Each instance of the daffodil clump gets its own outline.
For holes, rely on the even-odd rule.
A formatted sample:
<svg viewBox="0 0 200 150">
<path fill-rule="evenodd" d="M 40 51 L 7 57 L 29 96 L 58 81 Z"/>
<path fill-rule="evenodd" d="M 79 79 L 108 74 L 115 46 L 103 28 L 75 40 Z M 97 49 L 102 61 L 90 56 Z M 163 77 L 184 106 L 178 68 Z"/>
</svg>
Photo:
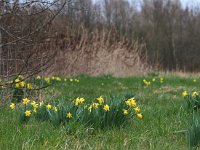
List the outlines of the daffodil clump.
<svg viewBox="0 0 200 150">
<path fill-rule="evenodd" d="M 112 99 L 108 98 L 106 99 L 102 96 L 101 96 L 89 102 L 82 97 L 78 97 L 70 101 L 63 100 L 50 102 L 51 101 L 45 102 L 39 102 L 35 100 L 32 100 L 28 98 L 22 98 L 22 104 L 18 104 L 12 103 L 10 105 L 10 109 L 14 111 L 18 111 L 20 116 L 20 122 L 24 123 L 28 122 L 30 118 L 34 118 L 41 121 L 49 121 L 56 125 L 63 124 L 67 124 L 71 122 L 75 122 L 85 125 L 83 126 L 88 126 L 96 128 L 102 128 L 118 127 L 123 126 L 132 122 L 137 118 L 142 120 L 143 116 L 141 110 L 137 103 L 137 101 L 134 97 L 123 100 L 117 99 Z"/>
<path fill-rule="evenodd" d="M 45 82 L 49 84 L 57 82 L 63 82 L 61 81 L 73 83 L 78 83 L 81 81 L 79 79 L 75 78 L 64 78 L 64 79 L 60 77 L 56 76 L 46 77 L 37 76 L 36 79 L 36 80 L 40 81 L 44 80 Z"/>
<path fill-rule="evenodd" d="M 159 83 L 161 84 L 164 83 L 164 78 L 162 77 L 158 78 L 154 78 L 150 79 L 146 80 L 148 79 L 143 79 L 143 83 L 145 86 L 149 86 L 154 84 Z"/>
<path fill-rule="evenodd" d="M 188 142 L 191 147 L 198 147 L 200 138 L 199 134 L 200 120 L 199 121 L 200 117 L 199 115 L 200 109 L 200 97 L 198 92 L 196 91 L 191 92 L 185 91 L 182 92 L 182 97 L 184 97 L 184 104 L 185 104 L 183 108 L 185 108 L 186 112 L 188 112 L 187 117 L 189 117 L 188 121 L 189 119 L 188 125 L 189 125 L 187 130 L 188 134 L 187 133 L 188 138 Z"/>
<path fill-rule="evenodd" d="M 142 113 L 141 115 L 141 110 L 137 105 L 136 99 L 133 97 L 134 98 L 130 98 L 125 101 L 125 102 L 128 107 L 129 108 L 126 110 L 124 110 L 124 114 L 127 114 L 128 113 L 128 109 L 129 110 L 129 111 L 133 109 L 135 114 L 136 114 L 139 119 L 142 119 L 143 117 Z"/>
<path fill-rule="evenodd" d="M 18 88 L 25 89 L 23 88 L 31 90 L 33 89 L 33 84 L 29 82 L 25 82 L 25 78 L 21 75 L 19 75 L 15 80 L 14 78 L 13 84 L 15 88 Z"/>
<path fill-rule="evenodd" d="M 31 95 L 33 93 L 34 89 L 37 89 L 38 87 L 37 85 L 33 83 L 33 81 L 26 79 L 24 76 L 20 75 L 16 77 L 11 81 L 10 80 L 10 84 L 13 85 L 8 87 L 11 88 L 10 90 L 12 94 L 11 93 L 12 97 L 12 101 L 14 102 L 18 102 L 21 101 L 22 98 L 26 95 Z"/>
<path fill-rule="evenodd" d="M 192 98 L 190 97 L 197 99 L 195 98 L 199 98 L 199 93 L 196 91 L 191 92 L 193 93 L 188 93 L 187 91 L 183 91 L 182 94 L 183 97 L 186 98 Z"/>
<path fill-rule="evenodd" d="M 39 76 L 33 77 L 30 79 L 26 79 L 28 78 L 21 75 L 19 75 L 10 81 L 10 82 L 12 86 L 11 93 L 12 91 L 12 102 L 18 102 L 25 96 L 29 95 L 33 95 L 36 90 L 47 87 L 51 85 L 56 84 L 62 82 L 66 83 L 68 82 L 71 84 L 75 83 L 79 83 L 80 81 L 79 79 L 75 78 L 62 78 L 57 76 L 45 77 Z M 4 88 L 3 85 L 0 89 L 1 90 L 5 89 Z"/>
<path fill-rule="evenodd" d="M 192 109 L 195 110 L 200 109 L 200 97 L 198 92 L 196 91 L 191 92 L 193 93 L 186 92 L 188 91 L 183 91 L 182 94 L 183 98 L 184 97 L 186 104 L 186 105 L 188 109 Z"/>
<path fill-rule="evenodd" d="M 151 81 L 146 81 L 148 80 L 144 79 L 143 82 L 145 85 L 146 86 L 150 86 L 151 85 Z"/>
</svg>

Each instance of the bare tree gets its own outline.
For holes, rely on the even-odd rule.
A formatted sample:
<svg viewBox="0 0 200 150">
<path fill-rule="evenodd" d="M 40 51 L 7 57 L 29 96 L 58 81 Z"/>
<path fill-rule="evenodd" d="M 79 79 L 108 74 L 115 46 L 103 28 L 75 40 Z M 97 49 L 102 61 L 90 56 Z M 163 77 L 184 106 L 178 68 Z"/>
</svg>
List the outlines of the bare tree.
<svg viewBox="0 0 200 150">
<path fill-rule="evenodd" d="M 32 1 L 20 1 L 16 0 L 12 1 L 4 0 L 0 2 L 0 50 L 0 78 L 2 78 L 6 81 L 4 84 L 9 82 L 5 79 L 10 79 L 10 77 L 17 76 L 20 74 L 25 76 L 27 78 L 49 67 L 57 51 L 51 51 L 51 46 L 49 40 L 50 35 L 49 32 L 51 28 L 52 22 L 55 18 L 61 11 L 64 7 L 67 2 L 71 2 L 66 0 L 62 3 L 58 0 L 50 1 L 38 1 L 40 0 Z"/>
</svg>

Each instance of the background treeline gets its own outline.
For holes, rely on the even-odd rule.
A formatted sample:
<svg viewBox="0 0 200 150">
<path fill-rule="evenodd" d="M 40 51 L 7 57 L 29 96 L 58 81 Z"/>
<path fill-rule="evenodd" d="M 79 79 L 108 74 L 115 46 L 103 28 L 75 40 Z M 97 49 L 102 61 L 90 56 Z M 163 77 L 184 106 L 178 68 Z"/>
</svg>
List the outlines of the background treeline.
<svg viewBox="0 0 200 150">
<path fill-rule="evenodd" d="M 118 41 L 125 39 L 129 41 L 136 40 L 146 45 L 141 54 L 146 55 L 150 64 L 164 70 L 200 71 L 200 63 L 199 59 L 200 53 L 200 10 L 198 6 L 192 7 L 183 7 L 180 0 L 134 0 L 130 1 L 120 0 L 100 0 L 95 3 L 91 0 L 73 0 L 73 3 L 68 3 L 57 20 L 55 22 L 57 32 L 63 33 L 67 30 L 77 32 L 79 28 L 84 28 L 90 33 L 98 30 L 98 32 L 104 32 L 108 34 L 113 34 L 111 41 Z"/>
<path fill-rule="evenodd" d="M 198 6 L 192 7 L 183 7 L 180 0 L 95 0 L 65 0 L 43 1 L 32 1 L 4 0 L 0 2 L 0 75 L 6 76 L 17 73 L 34 75 L 47 68 L 53 64 L 57 64 L 58 74 L 66 74 L 59 70 L 67 70 L 72 73 L 75 69 L 81 71 L 72 74 L 84 73 L 99 74 L 113 72 L 118 72 L 118 68 L 113 68 L 121 55 L 122 61 L 125 65 L 125 69 L 124 74 L 129 71 L 132 66 L 137 63 L 137 68 L 145 68 L 146 64 L 150 66 L 155 70 L 157 69 L 167 71 L 186 71 L 195 72 L 200 71 L 200 63 L 199 59 L 200 51 L 200 10 Z M 116 57 L 115 60 L 104 65 L 105 67 L 101 69 L 103 63 L 107 61 L 112 61 L 113 53 Z M 109 63 L 111 71 L 106 69 Z M 100 54 L 101 50 L 106 52 Z M 98 55 L 99 59 L 94 60 Z M 108 55 L 107 59 L 102 59 Z M 117 48 L 118 52 L 114 52 Z M 140 64 L 143 60 L 144 64 Z M 98 69 L 98 72 L 93 71 Z"/>
</svg>

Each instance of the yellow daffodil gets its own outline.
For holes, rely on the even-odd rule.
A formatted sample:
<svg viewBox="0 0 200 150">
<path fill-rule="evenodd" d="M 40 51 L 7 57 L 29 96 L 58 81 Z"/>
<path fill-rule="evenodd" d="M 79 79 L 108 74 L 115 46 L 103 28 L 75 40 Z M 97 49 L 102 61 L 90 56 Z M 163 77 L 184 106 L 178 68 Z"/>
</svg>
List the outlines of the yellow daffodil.
<svg viewBox="0 0 200 150">
<path fill-rule="evenodd" d="M 81 104 L 86 100 L 84 98 L 80 98 L 80 102 Z"/>
<path fill-rule="evenodd" d="M 33 89 L 33 87 L 31 83 L 28 83 L 27 85 L 27 89 Z"/>
<path fill-rule="evenodd" d="M 18 84 L 22 87 L 26 86 L 25 85 L 25 82 L 23 81 Z"/>
<path fill-rule="evenodd" d="M 194 97 L 198 96 L 198 93 L 196 91 L 192 93 L 193 98 Z"/>
<path fill-rule="evenodd" d="M 80 81 L 78 79 L 74 79 L 74 81 L 78 83 Z"/>
<path fill-rule="evenodd" d="M 20 79 L 17 78 L 17 80 L 16 78 L 14 82 L 16 83 L 15 86 L 16 87 L 20 87 L 18 86 L 23 87 L 25 86 L 25 82 L 20 80 Z"/>
<path fill-rule="evenodd" d="M 30 110 L 26 110 L 25 112 L 25 116 L 28 117 L 31 115 L 31 111 Z"/>
<path fill-rule="evenodd" d="M 23 104 L 26 105 L 31 101 L 27 98 L 24 98 L 23 100 Z"/>
<path fill-rule="evenodd" d="M 123 112 L 124 115 L 128 115 L 128 110 L 124 109 Z"/>
<path fill-rule="evenodd" d="M 126 101 L 125 102 L 128 106 L 132 107 L 136 107 L 137 104 L 135 99 L 133 98 L 131 98 Z"/>
<path fill-rule="evenodd" d="M 73 82 L 73 79 L 71 77 L 70 82 Z"/>
<path fill-rule="evenodd" d="M 31 101 L 31 105 L 34 106 L 37 104 L 34 100 L 32 103 Z"/>
<path fill-rule="evenodd" d="M 92 107 L 94 108 L 98 108 L 100 104 L 98 103 L 92 103 Z"/>
<path fill-rule="evenodd" d="M 13 103 L 11 103 L 10 106 L 11 109 L 15 109 L 15 104 Z"/>
<path fill-rule="evenodd" d="M 15 79 L 14 83 L 15 81 L 15 87 L 18 87 L 16 88 L 20 87 L 20 81 L 17 77 L 17 79 Z"/>
<path fill-rule="evenodd" d="M 23 79 L 25 78 L 21 75 L 19 75 L 18 78 Z"/>
<path fill-rule="evenodd" d="M 143 81 L 146 86 L 150 86 L 151 82 L 144 79 Z"/>
<path fill-rule="evenodd" d="M 75 99 L 74 102 L 76 106 L 79 105 L 80 101 L 80 98 L 79 97 Z"/>
<path fill-rule="evenodd" d="M 154 78 L 153 77 L 152 82 L 155 82 L 157 80 Z"/>
<path fill-rule="evenodd" d="M 55 107 L 53 108 L 54 112 L 57 112 L 58 111 L 57 107 Z"/>
<path fill-rule="evenodd" d="M 37 108 L 38 108 L 38 104 L 37 104 L 32 107 Z"/>
<path fill-rule="evenodd" d="M 129 100 L 125 101 L 126 105 L 131 106 L 131 102 L 132 101 Z"/>
<path fill-rule="evenodd" d="M 35 108 L 38 108 L 38 104 L 34 101 L 32 103 L 31 101 L 31 105 Z"/>
<path fill-rule="evenodd" d="M 72 115 L 69 111 L 66 116 L 68 118 L 72 118 Z"/>
<path fill-rule="evenodd" d="M 35 113 L 37 113 L 37 108 L 34 108 L 33 111 Z"/>
<path fill-rule="evenodd" d="M 185 92 L 182 92 L 182 96 L 184 97 L 188 96 L 188 95 L 187 91 L 183 91 Z"/>
<path fill-rule="evenodd" d="M 104 103 L 104 98 L 101 96 L 97 98 L 97 102 L 98 101 L 100 105 Z"/>
<path fill-rule="evenodd" d="M 105 104 L 107 105 L 104 105 L 103 110 L 107 111 L 111 110 L 110 109 L 109 105 Z"/>
<path fill-rule="evenodd" d="M 20 87 L 20 85 L 21 84 L 17 83 L 15 85 L 16 88 Z"/>
<path fill-rule="evenodd" d="M 61 81 L 61 78 L 60 77 L 56 77 L 57 82 L 58 81 Z"/>
<path fill-rule="evenodd" d="M 1 86 L 2 89 L 6 89 L 6 86 Z"/>
<path fill-rule="evenodd" d="M 15 79 L 15 81 L 13 82 L 18 83 L 21 81 L 18 79 L 19 78 Z"/>
<path fill-rule="evenodd" d="M 143 117 L 143 115 L 141 114 L 137 114 L 137 117 L 140 119 L 144 118 Z"/>
<path fill-rule="evenodd" d="M 49 84 L 50 84 L 50 78 L 46 77 L 48 78 L 44 78 L 45 81 Z"/>
<path fill-rule="evenodd" d="M 196 83 L 197 81 L 198 80 L 194 79 L 193 82 Z"/>
<path fill-rule="evenodd" d="M 45 103 L 43 102 L 38 103 L 41 105 L 39 106 L 41 106 Z"/>
<path fill-rule="evenodd" d="M 39 80 L 42 78 L 39 76 L 37 76 L 36 79 Z"/>
<path fill-rule="evenodd" d="M 74 102 L 77 107 L 80 103 L 80 98 L 78 98 L 80 97 L 76 98 Z"/>
<path fill-rule="evenodd" d="M 78 98 L 80 97 L 76 98 L 74 102 L 76 106 L 80 105 L 80 104 L 84 103 L 85 99 L 83 98 Z"/>
<path fill-rule="evenodd" d="M 133 109 L 136 111 L 134 112 L 139 113 L 140 112 L 140 108 L 138 107 L 137 107 Z"/>
<path fill-rule="evenodd" d="M 46 104 L 46 109 L 50 110 L 52 107 L 52 105 L 48 104 L 47 106 Z"/>
<path fill-rule="evenodd" d="M 91 104 L 88 108 L 88 111 L 91 112 L 92 110 L 92 106 Z"/>
<path fill-rule="evenodd" d="M 161 76 L 160 81 L 161 84 L 162 82 L 163 84 L 164 80 Z"/>
</svg>

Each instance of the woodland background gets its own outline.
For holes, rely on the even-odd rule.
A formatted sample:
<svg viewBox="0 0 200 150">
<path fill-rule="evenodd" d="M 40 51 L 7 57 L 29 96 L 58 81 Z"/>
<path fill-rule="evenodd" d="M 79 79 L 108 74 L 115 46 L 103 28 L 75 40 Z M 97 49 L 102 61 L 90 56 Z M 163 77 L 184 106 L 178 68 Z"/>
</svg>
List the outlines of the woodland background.
<svg viewBox="0 0 200 150">
<path fill-rule="evenodd" d="M 13 1 L 5 0 L 0 2 L 0 73 L 2 77 L 12 76 L 18 74 L 25 74 L 32 75 L 40 73 L 45 74 L 65 75 L 66 76 L 82 74 L 98 75 L 101 74 L 112 74 L 118 76 L 127 76 L 137 74 L 143 74 L 150 71 L 169 71 L 196 72 L 200 72 L 200 63 L 199 59 L 200 51 L 200 10 L 198 5 L 188 7 L 183 5 L 180 0 L 140 0 L 136 1 L 114 0 L 103 0 L 95 2 L 91 0 L 66 0 L 44 1 L 21 1 L 15 0 Z"/>
</svg>

